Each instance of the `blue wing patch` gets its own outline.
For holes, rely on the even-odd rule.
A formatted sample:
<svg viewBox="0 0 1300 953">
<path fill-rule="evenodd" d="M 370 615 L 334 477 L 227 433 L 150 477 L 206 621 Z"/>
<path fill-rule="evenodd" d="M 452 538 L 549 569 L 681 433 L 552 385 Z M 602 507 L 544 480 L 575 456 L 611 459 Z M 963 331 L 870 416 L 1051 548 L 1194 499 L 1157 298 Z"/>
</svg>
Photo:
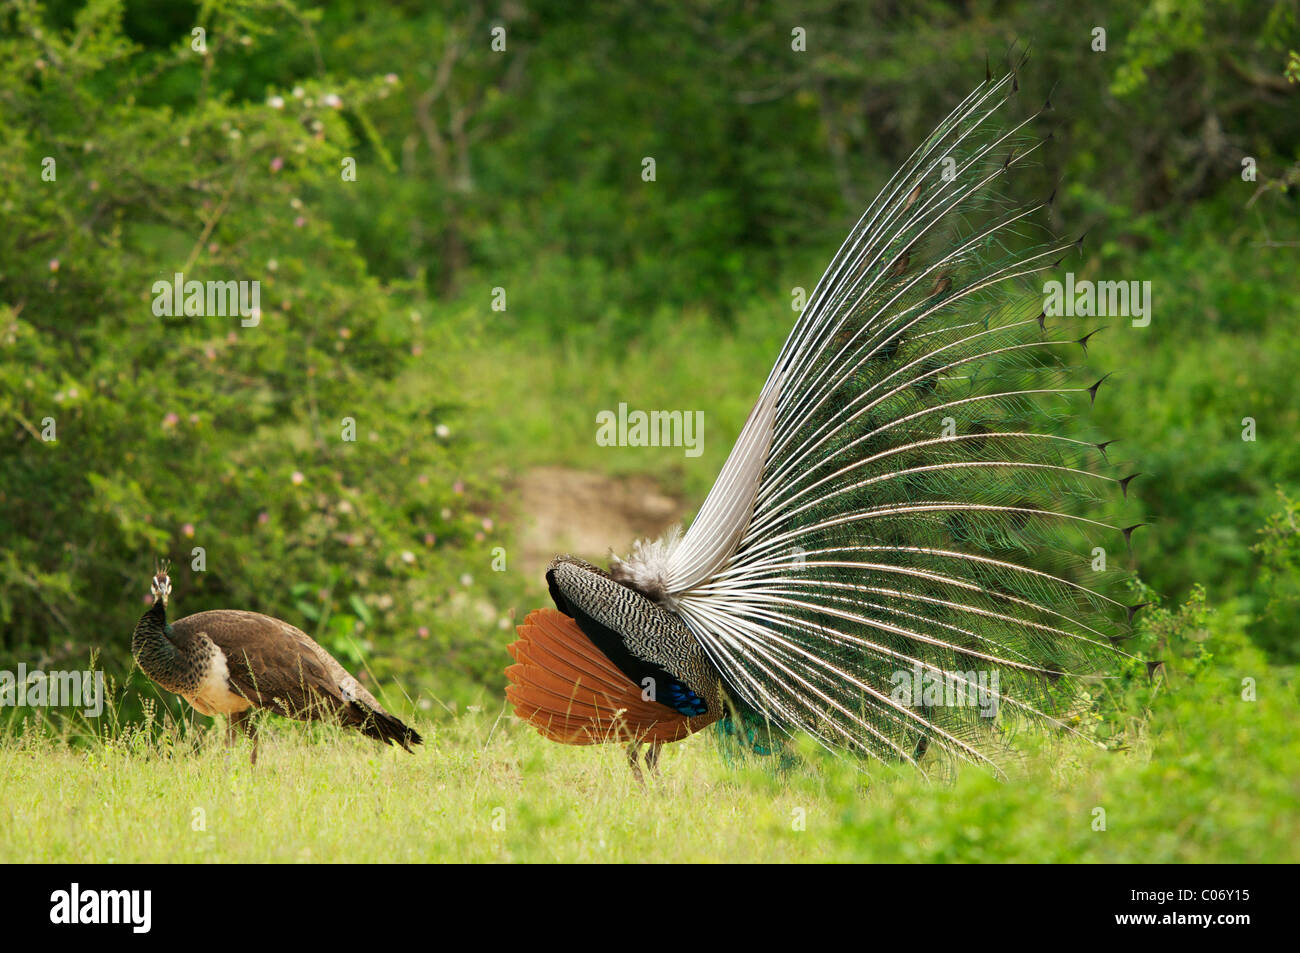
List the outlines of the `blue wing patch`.
<svg viewBox="0 0 1300 953">
<path fill-rule="evenodd" d="M 665 697 L 660 700 L 679 713 L 688 716 L 694 716 L 706 714 L 708 710 L 705 701 L 696 693 L 680 682 L 669 681 L 666 687 Z"/>
</svg>

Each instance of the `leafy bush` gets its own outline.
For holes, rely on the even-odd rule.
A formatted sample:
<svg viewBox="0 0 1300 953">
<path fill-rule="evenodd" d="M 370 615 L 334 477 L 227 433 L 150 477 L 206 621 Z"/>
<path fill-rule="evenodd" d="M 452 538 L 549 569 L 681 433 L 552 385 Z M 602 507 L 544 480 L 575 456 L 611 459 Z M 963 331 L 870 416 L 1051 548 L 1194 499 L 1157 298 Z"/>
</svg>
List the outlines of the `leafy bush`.
<svg viewBox="0 0 1300 953">
<path fill-rule="evenodd" d="M 296 621 L 352 663 L 402 647 L 423 672 L 433 651 L 453 654 L 484 622 L 434 610 L 465 587 L 466 564 L 486 567 L 495 481 L 468 465 L 477 453 L 453 385 L 440 371 L 437 358 L 459 340 L 456 328 L 434 320 L 421 288 L 372 278 L 363 257 L 317 210 L 313 195 L 348 189 L 341 162 L 357 151 L 353 119 L 392 89 L 385 77 L 307 81 L 257 102 L 239 102 L 209 87 L 185 108 L 143 104 L 155 90 L 150 69 L 206 71 L 216 50 L 237 49 L 255 8 L 209 23 L 208 56 L 192 52 L 188 36 L 164 56 L 147 56 L 121 35 L 121 5 L 101 0 L 82 8 L 70 30 L 48 29 L 35 5 L 18 4 L 6 16 L 0 96 L 0 263 L 4 276 L 0 321 L 0 419 L 5 446 L 0 484 L 0 651 L 58 661 L 101 646 L 107 666 L 120 669 L 156 556 L 176 560 L 175 606 L 184 613 L 219 606 L 261 610 Z M 155 283 L 178 272 L 188 280 L 259 281 L 261 315 L 159 316 Z"/>
</svg>

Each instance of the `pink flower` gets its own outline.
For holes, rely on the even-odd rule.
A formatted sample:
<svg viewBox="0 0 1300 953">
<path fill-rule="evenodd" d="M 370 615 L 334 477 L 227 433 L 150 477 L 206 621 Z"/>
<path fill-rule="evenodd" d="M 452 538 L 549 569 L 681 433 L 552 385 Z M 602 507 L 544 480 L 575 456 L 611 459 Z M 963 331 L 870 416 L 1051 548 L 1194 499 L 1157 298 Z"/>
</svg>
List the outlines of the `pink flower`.
<svg viewBox="0 0 1300 953">
<path fill-rule="evenodd" d="M 294 223 L 295 227 L 302 228 L 305 224 L 305 219 L 302 215 L 295 218 Z"/>
<path fill-rule="evenodd" d="M 192 523 L 187 523 L 182 526 L 182 533 L 188 538 L 192 538 L 195 533 L 195 529 Z"/>
<path fill-rule="evenodd" d="M 462 481 L 458 480 L 452 486 L 453 492 L 459 495 L 464 493 L 464 485 Z"/>
<path fill-rule="evenodd" d="M 295 485 L 299 485 L 303 483 L 305 478 L 303 474 L 299 471 L 294 471 L 291 475 L 291 482 Z"/>
<path fill-rule="evenodd" d="M 179 421 L 179 416 L 174 412 L 169 412 L 164 416 L 163 425 L 166 427 L 174 427 Z"/>
<path fill-rule="evenodd" d="M 49 270 L 52 272 L 57 272 L 60 266 L 60 262 L 58 258 L 49 260 Z"/>
<path fill-rule="evenodd" d="M 494 524 L 492 518 L 484 518 L 482 521 L 482 526 L 484 530 L 490 532 L 493 528 Z"/>
<path fill-rule="evenodd" d="M 283 167 L 284 163 L 282 157 L 277 156 L 272 159 L 270 163 L 270 168 L 272 172 L 279 172 Z"/>
<path fill-rule="evenodd" d="M 427 626 L 420 626 L 417 631 L 419 638 L 424 639 L 428 639 L 430 634 L 429 630 Z"/>
<path fill-rule="evenodd" d="M 426 546 L 432 546 L 436 543 L 436 538 L 435 534 L 431 533 L 426 533 L 423 538 Z"/>
<path fill-rule="evenodd" d="M 258 516 L 258 523 L 262 525 L 268 524 L 270 519 L 268 511 L 261 511 Z"/>
</svg>

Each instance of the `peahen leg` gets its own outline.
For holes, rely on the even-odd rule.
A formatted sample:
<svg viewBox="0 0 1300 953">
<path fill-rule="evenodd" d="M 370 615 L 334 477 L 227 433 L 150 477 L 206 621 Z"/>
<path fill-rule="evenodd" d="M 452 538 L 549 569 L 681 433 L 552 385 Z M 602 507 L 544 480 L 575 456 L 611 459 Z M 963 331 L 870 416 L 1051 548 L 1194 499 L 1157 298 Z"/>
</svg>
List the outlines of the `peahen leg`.
<svg viewBox="0 0 1300 953">
<path fill-rule="evenodd" d="M 230 731 L 232 735 L 234 726 L 238 726 L 250 740 L 252 744 L 252 749 L 250 759 L 250 764 L 255 766 L 257 758 L 258 740 L 256 727 L 251 714 L 251 708 L 231 715 Z"/>
</svg>

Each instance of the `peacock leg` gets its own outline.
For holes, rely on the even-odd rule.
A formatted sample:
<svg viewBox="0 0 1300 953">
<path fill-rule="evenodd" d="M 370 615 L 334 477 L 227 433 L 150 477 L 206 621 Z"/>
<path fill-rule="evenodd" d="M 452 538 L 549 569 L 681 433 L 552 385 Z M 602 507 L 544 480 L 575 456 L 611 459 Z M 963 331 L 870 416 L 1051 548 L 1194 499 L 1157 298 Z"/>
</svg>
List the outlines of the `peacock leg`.
<svg viewBox="0 0 1300 953">
<path fill-rule="evenodd" d="M 633 741 L 626 747 L 626 752 L 629 765 L 636 780 L 644 786 L 644 778 L 639 763 L 639 755 L 641 744 L 639 741 Z"/>
<path fill-rule="evenodd" d="M 663 744 L 659 742 L 651 742 L 645 760 L 646 767 L 653 776 L 658 777 L 658 763 Z"/>
</svg>

